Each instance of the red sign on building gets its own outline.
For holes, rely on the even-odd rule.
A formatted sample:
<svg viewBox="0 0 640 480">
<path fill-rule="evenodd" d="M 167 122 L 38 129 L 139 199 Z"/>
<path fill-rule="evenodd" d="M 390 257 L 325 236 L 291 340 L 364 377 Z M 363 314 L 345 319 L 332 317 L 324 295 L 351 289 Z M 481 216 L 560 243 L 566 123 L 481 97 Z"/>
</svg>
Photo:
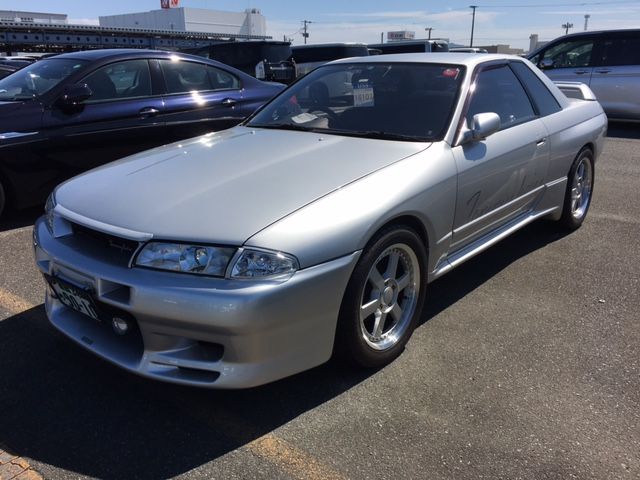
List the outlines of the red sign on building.
<svg viewBox="0 0 640 480">
<path fill-rule="evenodd" d="M 179 0 L 161 0 L 161 8 L 166 9 L 173 8 L 177 8 L 179 5 Z"/>
</svg>

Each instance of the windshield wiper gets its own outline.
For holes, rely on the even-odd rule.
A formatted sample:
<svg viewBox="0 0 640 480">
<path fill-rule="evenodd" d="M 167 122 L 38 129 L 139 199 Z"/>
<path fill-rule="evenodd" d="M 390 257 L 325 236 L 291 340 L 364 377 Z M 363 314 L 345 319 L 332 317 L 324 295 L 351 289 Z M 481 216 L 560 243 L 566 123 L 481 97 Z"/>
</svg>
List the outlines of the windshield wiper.
<svg viewBox="0 0 640 480">
<path fill-rule="evenodd" d="M 376 130 L 352 130 L 330 129 L 324 131 L 327 133 L 334 133 L 349 136 L 353 136 L 365 138 L 377 139 L 396 140 L 407 141 L 422 142 L 431 141 L 429 138 L 421 136 L 412 135 L 395 133 Z"/>
<path fill-rule="evenodd" d="M 249 128 L 255 127 L 256 128 L 279 129 L 285 130 L 306 131 L 314 131 L 318 129 L 316 129 L 305 127 L 301 125 L 285 123 L 267 124 L 250 124 L 245 125 Z"/>
</svg>

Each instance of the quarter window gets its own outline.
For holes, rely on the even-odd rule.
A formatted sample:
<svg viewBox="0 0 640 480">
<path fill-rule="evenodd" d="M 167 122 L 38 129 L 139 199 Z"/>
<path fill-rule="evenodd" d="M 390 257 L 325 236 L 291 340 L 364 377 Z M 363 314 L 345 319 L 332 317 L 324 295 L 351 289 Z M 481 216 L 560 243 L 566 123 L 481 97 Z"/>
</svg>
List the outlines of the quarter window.
<svg viewBox="0 0 640 480">
<path fill-rule="evenodd" d="M 545 116 L 560 111 L 561 107 L 553 95 L 538 77 L 528 66 L 521 62 L 512 62 L 511 67 L 515 72 L 525 86 L 534 101 L 541 116 Z"/>
<path fill-rule="evenodd" d="M 162 68 L 168 93 L 184 93 L 198 91 L 237 89 L 240 87 L 238 78 L 221 69 L 200 63 L 181 61 L 161 61 Z"/>
<path fill-rule="evenodd" d="M 475 82 L 471 100 L 467 114 L 467 120 L 470 125 L 474 115 L 481 113 L 494 112 L 500 116 L 502 130 L 527 121 L 535 117 L 535 113 L 526 93 L 516 76 L 508 66 L 504 65 L 499 67 L 481 71 Z"/>
<path fill-rule="evenodd" d="M 147 60 L 128 60 L 130 61 L 117 62 L 100 68 L 89 75 L 82 82 L 87 84 L 93 93 L 89 100 L 86 103 L 101 101 L 151 96 L 152 92 L 149 68 Z"/>
</svg>

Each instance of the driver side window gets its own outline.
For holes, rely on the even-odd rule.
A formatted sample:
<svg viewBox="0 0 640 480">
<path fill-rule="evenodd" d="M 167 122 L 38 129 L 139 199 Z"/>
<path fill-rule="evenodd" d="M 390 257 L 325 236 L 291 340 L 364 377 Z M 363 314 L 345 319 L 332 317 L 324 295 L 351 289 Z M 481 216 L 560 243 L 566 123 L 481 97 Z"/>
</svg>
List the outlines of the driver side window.
<svg viewBox="0 0 640 480">
<path fill-rule="evenodd" d="M 82 82 L 87 84 L 93 93 L 91 97 L 84 103 L 90 103 L 102 101 L 116 100 L 148 96 L 152 95 L 151 79 L 147 60 L 130 60 L 126 61 L 113 63 L 102 67 L 87 76 Z"/>
<path fill-rule="evenodd" d="M 543 57 L 539 60 L 551 60 L 553 63 L 553 68 L 563 68 L 586 67 L 591 65 L 591 56 L 594 44 L 593 40 L 581 40 L 577 41 L 563 42 L 550 48 L 544 52 Z"/>
</svg>

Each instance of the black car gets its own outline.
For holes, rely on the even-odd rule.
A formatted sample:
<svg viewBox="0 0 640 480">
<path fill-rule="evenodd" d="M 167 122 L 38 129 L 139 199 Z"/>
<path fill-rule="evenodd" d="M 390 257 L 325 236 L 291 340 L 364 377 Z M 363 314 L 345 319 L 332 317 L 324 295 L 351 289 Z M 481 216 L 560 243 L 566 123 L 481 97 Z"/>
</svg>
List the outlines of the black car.
<svg viewBox="0 0 640 480">
<path fill-rule="evenodd" d="M 36 62 L 0 80 L 0 214 L 8 204 L 19 208 L 41 203 L 56 184 L 72 176 L 110 161 L 153 147 L 235 125 L 280 91 L 285 86 L 262 82 L 240 71 L 217 62 L 189 55 L 149 50 L 118 49 L 88 51 L 63 54 Z"/>
</svg>

